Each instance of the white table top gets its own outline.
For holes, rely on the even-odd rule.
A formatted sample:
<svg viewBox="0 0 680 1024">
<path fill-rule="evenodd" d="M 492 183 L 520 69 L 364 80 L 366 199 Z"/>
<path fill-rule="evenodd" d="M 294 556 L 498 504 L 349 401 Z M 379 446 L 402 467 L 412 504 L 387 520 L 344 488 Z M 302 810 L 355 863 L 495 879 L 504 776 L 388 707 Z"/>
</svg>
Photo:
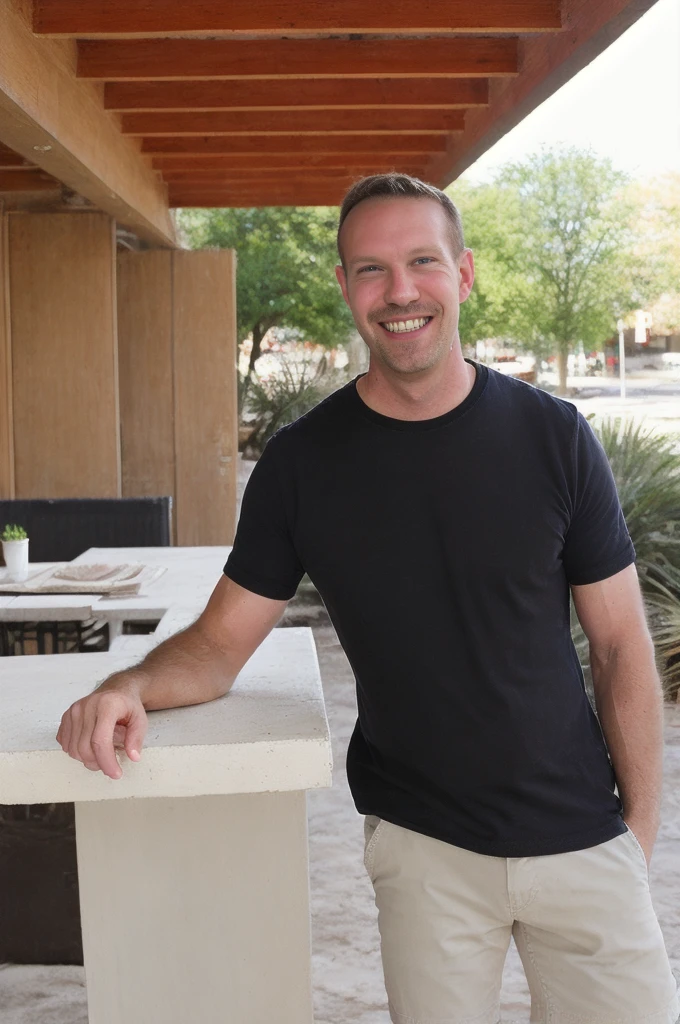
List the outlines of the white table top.
<svg viewBox="0 0 680 1024">
<path fill-rule="evenodd" d="M 110 674 L 139 660 L 133 654 L 95 653 L 0 658 L 0 686 L 2 690 L 2 715 L 0 719 L 0 803 L 39 803 L 147 797 L 167 797 L 297 790 L 331 786 L 332 755 L 317 658 L 312 633 L 308 626 L 274 629 L 239 674 L 230 692 L 217 700 L 192 707 L 150 712 L 148 731 L 140 762 L 133 763 L 122 753 L 123 779 L 114 780 L 85 768 L 62 751 L 55 737 L 63 711 Z"/>
<path fill-rule="evenodd" d="M 181 547 L 91 548 L 73 560 L 73 564 L 90 563 L 118 564 L 132 562 L 167 566 L 167 571 L 157 580 L 141 590 L 140 595 L 112 598 L 95 595 L 65 595 L 53 594 L 12 596 L 4 595 L 0 598 L 0 621 L 39 621 L 100 619 L 151 621 L 160 620 L 170 607 L 177 606 L 204 607 L 220 577 L 231 546 L 191 546 Z M 31 569 L 47 568 L 50 563 L 31 563 Z"/>
</svg>

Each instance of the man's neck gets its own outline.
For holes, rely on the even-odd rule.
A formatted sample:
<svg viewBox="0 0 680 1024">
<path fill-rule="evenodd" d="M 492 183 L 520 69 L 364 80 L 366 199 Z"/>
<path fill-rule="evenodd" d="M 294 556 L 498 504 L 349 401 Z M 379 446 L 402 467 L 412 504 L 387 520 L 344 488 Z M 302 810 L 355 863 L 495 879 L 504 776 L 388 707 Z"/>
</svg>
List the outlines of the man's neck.
<svg viewBox="0 0 680 1024">
<path fill-rule="evenodd" d="M 475 367 L 469 363 L 459 353 L 459 358 L 451 360 L 444 369 L 438 368 L 436 373 L 427 379 L 413 380 L 399 379 L 370 364 L 368 372 L 357 381 L 356 388 L 360 398 L 368 407 L 381 414 L 393 418 L 405 420 L 423 420 L 437 417 L 451 411 L 463 402 L 473 388 L 476 377 Z"/>
</svg>

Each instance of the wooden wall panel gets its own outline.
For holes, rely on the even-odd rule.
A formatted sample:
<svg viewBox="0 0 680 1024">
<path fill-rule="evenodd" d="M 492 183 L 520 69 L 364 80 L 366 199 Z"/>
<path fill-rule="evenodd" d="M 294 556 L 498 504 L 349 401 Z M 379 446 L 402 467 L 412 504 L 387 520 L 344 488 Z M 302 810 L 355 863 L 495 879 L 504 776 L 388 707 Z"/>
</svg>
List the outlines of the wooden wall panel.
<svg viewBox="0 0 680 1024">
<path fill-rule="evenodd" d="M 8 290 L 7 217 L 0 207 L 0 499 L 14 498 L 14 470 L 11 349 L 9 325 Z M 0 530 L 5 525 L 0 523 Z"/>
<path fill-rule="evenodd" d="M 235 531 L 237 447 L 235 254 L 231 250 L 174 251 L 173 255 L 176 499 L 177 543 L 181 545 L 204 544 L 231 544 Z"/>
<path fill-rule="evenodd" d="M 115 291 L 115 240 L 113 219 L 102 213 L 76 212 L 55 214 L 10 213 L 8 238 L 14 405 L 15 484 L 16 497 L 114 497 L 120 495 L 120 456 Z"/>
<path fill-rule="evenodd" d="M 171 252 L 164 250 L 119 253 L 117 264 L 118 327 L 122 474 L 122 494 L 127 497 L 175 495 L 173 410 L 172 331 L 172 273 Z"/>
</svg>

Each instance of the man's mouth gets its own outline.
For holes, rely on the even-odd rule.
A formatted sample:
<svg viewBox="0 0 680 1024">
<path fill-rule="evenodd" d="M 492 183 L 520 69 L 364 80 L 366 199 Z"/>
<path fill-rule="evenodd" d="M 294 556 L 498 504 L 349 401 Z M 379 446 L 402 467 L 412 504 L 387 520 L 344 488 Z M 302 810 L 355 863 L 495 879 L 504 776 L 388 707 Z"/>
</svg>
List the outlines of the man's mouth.
<svg viewBox="0 0 680 1024">
<path fill-rule="evenodd" d="M 412 333 L 426 326 L 433 318 L 432 315 L 418 318 L 404 320 L 386 321 L 380 322 L 382 327 L 391 333 L 396 334 L 401 334 Z"/>
</svg>

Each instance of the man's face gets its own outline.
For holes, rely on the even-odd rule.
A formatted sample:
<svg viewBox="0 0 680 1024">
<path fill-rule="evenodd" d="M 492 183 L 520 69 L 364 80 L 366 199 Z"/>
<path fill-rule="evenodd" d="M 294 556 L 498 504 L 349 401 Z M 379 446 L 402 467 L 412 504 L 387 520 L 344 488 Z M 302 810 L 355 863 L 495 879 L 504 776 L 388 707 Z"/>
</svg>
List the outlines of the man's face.
<svg viewBox="0 0 680 1024">
<path fill-rule="evenodd" d="M 393 371 L 402 374 L 418 373 L 442 362 L 458 339 L 459 305 L 469 295 L 474 277 L 473 253 L 466 249 L 458 257 L 454 256 L 450 222 L 445 211 L 435 199 L 404 198 L 364 200 L 347 215 L 341 231 L 341 244 L 345 268 L 337 267 L 336 272 L 344 297 L 353 315 L 358 331 L 368 346 L 372 357 Z"/>
</svg>

